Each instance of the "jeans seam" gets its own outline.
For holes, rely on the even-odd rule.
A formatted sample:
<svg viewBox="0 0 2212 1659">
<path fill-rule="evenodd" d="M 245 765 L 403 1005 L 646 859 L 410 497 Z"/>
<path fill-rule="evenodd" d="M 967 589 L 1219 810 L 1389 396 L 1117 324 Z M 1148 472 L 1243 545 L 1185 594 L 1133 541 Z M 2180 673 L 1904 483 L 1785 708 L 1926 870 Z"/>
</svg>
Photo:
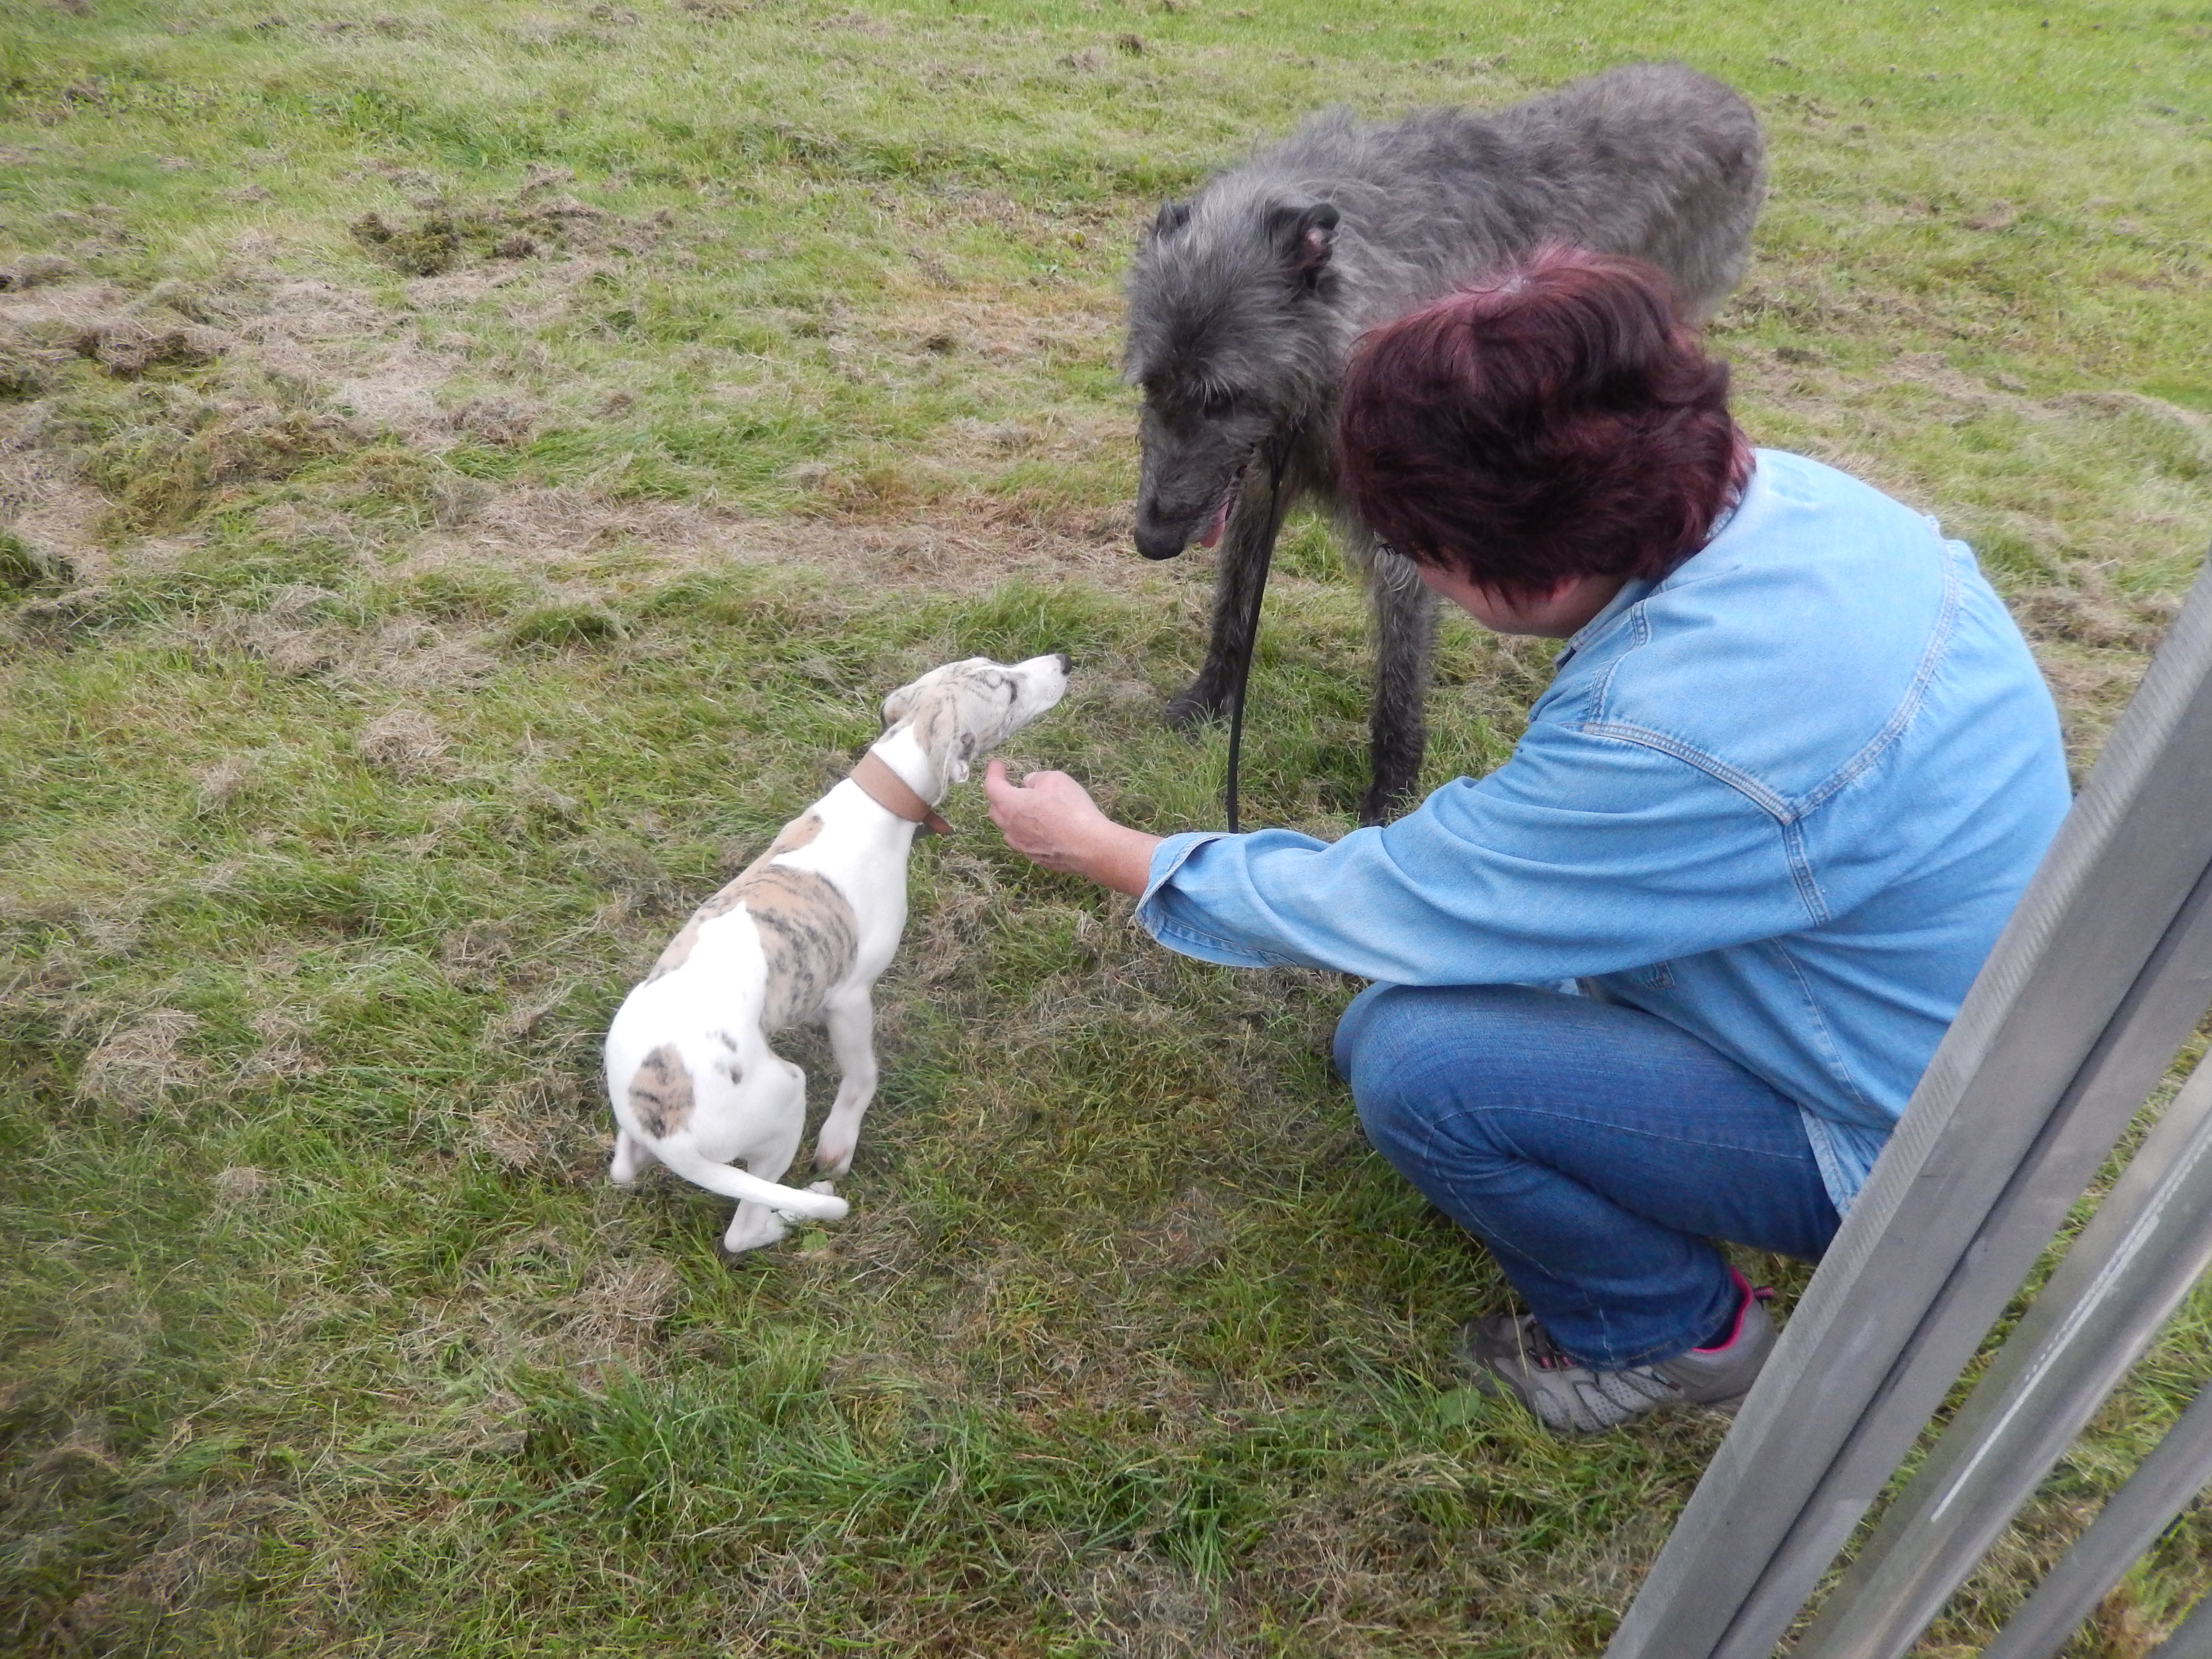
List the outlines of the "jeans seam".
<svg viewBox="0 0 2212 1659">
<path fill-rule="evenodd" d="M 1548 1274 L 1551 1271 L 1546 1265 L 1518 1246 L 1509 1242 L 1501 1245 L 1485 1239 L 1484 1243 L 1495 1253 L 1510 1254 L 1540 1272 Z M 1418 1149 L 1424 1170 L 1433 1175 L 1439 1171 L 1439 1164 L 1432 1154 L 1437 1138 L 1435 1124 L 1430 1124 L 1425 1140 Z M 1449 1185 L 1439 1181 L 1439 1186 Z"/>
<path fill-rule="evenodd" d="M 1759 1148 L 1741 1148 L 1715 1141 L 1704 1141 L 1632 1126 L 1607 1125 L 1607 1133 L 1650 1139 L 1662 1145 L 1690 1146 L 1725 1152 L 1733 1156 L 1769 1158 L 1793 1165 L 1808 1164 L 1818 1172 L 1818 1159 L 1809 1155 L 1801 1160 L 1789 1153 Z M 1531 1107 L 1470 1107 L 1425 1120 L 1431 1138 L 1443 1125 L 1464 1119 L 1483 1119 L 1494 1114 L 1514 1113 L 1574 1124 L 1588 1121 L 1571 1114 Z M 1523 1151 L 1516 1139 L 1509 1150 L 1522 1162 L 1554 1167 Z"/>
</svg>

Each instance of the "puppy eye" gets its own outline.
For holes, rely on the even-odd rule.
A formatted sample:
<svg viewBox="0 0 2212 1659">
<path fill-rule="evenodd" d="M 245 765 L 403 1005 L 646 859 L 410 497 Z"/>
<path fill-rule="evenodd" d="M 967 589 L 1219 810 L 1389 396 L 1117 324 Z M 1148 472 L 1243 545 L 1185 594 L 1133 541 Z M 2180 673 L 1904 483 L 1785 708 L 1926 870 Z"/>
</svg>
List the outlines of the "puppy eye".
<svg viewBox="0 0 2212 1659">
<path fill-rule="evenodd" d="M 1238 400 L 1235 393 L 1225 391 L 1215 391 L 1205 395 L 1201 405 L 1204 413 L 1211 417 L 1220 418 L 1234 413 L 1238 406 Z"/>
</svg>

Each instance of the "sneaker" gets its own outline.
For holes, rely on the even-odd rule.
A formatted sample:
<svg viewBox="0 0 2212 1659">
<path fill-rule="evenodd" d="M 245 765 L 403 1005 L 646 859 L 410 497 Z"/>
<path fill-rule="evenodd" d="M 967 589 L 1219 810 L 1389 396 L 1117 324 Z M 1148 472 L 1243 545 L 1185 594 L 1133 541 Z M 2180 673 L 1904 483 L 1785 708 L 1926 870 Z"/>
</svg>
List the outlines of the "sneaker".
<svg viewBox="0 0 2212 1659">
<path fill-rule="evenodd" d="M 1616 1370 L 1598 1370 L 1582 1365 L 1560 1351 L 1534 1316 L 1498 1316 L 1474 1320 L 1462 1328 L 1456 1355 L 1479 1389 L 1516 1397 L 1546 1427 L 1560 1435 L 1589 1435 L 1609 1431 L 1662 1407 L 1690 1403 L 1733 1414 L 1747 1396 L 1778 1339 L 1765 1304 L 1774 1294 L 1770 1287 L 1752 1288 L 1739 1274 L 1735 1278 L 1742 1295 L 1735 1328 L 1725 1343 L 1683 1353 L 1666 1361 Z"/>
</svg>

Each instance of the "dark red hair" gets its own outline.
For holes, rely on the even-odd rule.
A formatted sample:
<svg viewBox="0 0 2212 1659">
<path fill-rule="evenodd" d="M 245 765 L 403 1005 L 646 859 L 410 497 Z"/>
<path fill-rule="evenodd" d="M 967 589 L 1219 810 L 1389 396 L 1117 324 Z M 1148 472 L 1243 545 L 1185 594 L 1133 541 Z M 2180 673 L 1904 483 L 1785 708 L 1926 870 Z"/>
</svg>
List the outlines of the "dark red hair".
<svg viewBox="0 0 2212 1659">
<path fill-rule="evenodd" d="M 1348 374 L 1340 426 L 1341 481 L 1357 510 L 1382 540 L 1417 562 L 1449 569 L 1511 599 L 1541 597 L 1565 579 L 1586 575 L 1660 578 L 1695 551 L 1746 473 L 1749 457 L 1726 406 L 1727 367 L 1705 356 L 1695 333 L 1680 318 L 1665 276 L 1642 261 L 1554 245 L 1364 337 Z"/>
</svg>

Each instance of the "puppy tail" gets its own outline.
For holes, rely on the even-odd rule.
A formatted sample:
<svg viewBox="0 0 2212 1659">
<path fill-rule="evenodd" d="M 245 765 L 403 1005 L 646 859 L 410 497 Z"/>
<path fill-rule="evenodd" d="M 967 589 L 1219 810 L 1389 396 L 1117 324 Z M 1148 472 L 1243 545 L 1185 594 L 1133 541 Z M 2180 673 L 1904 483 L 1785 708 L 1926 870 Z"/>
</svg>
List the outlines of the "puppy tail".
<svg viewBox="0 0 2212 1659">
<path fill-rule="evenodd" d="M 756 1201 L 784 1216 L 829 1221 L 843 1219 L 850 1212 L 848 1201 L 830 1192 L 798 1188 L 768 1181 L 732 1165 L 711 1162 L 682 1142 L 656 1146 L 655 1152 L 673 1174 L 729 1199 Z"/>
</svg>

